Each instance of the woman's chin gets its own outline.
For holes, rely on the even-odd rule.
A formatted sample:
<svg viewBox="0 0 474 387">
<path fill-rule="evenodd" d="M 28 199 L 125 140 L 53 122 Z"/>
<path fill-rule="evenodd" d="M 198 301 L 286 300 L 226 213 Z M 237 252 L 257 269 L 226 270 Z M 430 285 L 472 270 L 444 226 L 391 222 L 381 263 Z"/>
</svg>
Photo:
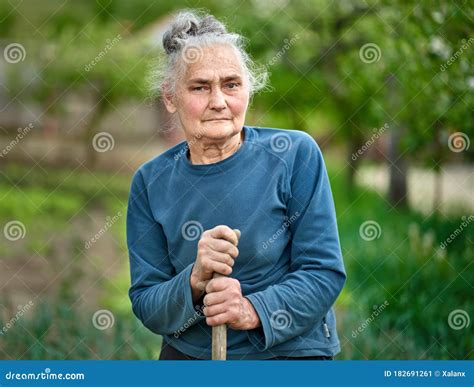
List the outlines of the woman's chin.
<svg viewBox="0 0 474 387">
<path fill-rule="evenodd" d="M 229 120 L 223 120 L 221 121 L 207 121 L 202 124 L 202 131 L 205 136 L 209 138 L 221 138 L 230 135 L 236 131 L 233 122 Z"/>
</svg>

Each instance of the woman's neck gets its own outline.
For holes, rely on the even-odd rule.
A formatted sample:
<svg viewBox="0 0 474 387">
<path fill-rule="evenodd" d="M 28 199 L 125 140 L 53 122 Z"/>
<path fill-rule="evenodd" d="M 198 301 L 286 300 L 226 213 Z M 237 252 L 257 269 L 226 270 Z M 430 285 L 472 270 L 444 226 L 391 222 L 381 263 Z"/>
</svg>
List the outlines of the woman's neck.
<svg viewBox="0 0 474 387">
<path fill-rule="evenodd" d="M 188 158 L 192 164 L 212 164 L 223 160 L 229 157 L 239 149 L 244 140 L 244 131 L 242 130 L 239 135 L 235 135 L 223 144 L 215 143 L 203 143 L 197 142 L 191 145 L 188 141 L 189 147 L 189 154 Z"/>
</svg>

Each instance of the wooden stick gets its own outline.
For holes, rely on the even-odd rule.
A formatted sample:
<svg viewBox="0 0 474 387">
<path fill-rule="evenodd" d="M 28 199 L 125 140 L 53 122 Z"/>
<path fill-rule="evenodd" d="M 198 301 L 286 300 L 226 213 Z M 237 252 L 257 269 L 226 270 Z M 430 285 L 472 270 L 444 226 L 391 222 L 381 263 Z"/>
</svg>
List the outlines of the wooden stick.
<svg viewBox="0 0 474 387">
<path fill-rule="evenodd" d="M 215 326 L 212 327 L 212 360 L 226 360 L 227 340 L 227 324 Z M 213 278 L 223 277 L 223 275 L 217 273 L 213 273 Z"/>
<path fill-rule="evenodd" d="M 214 326 L 212 329 L 212 360 L 226 360 L 227 348 L 227 325 L 223 324 L 218 326 Z M 240 237 L 240 231 L 237 229 L 234 229 L 238 241 Z M 223 275 L 217 273 L 213 273 L 213 278 L 223 277 Z"/>
</svg>

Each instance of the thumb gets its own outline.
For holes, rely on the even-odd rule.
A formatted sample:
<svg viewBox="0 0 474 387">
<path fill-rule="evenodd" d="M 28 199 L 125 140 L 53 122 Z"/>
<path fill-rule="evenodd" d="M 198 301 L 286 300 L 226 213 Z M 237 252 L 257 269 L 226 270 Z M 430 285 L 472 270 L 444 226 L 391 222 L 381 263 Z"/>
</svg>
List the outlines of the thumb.
<svg viewBox="0 0 474 387">
<path fill-rule="evenodd" d="M 241 231 L 238 229 L 233 229 L 233 231 L 234 231 L 236 235 L 238 240 L 239 240 L 241 235 Z"/>
</svg>

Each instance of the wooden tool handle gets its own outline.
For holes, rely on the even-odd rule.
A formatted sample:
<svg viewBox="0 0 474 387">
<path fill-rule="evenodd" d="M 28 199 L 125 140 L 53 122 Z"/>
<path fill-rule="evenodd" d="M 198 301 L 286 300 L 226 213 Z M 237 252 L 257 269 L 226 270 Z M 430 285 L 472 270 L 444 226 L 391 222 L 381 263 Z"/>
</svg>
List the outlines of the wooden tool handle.
<svg viewBox="0 0 474 387">
<path fill-rule="evenodd" d="M 218 326 L 214 326 L 212 329 L 212 360 L 226 360 L 227 344 L 227 324 L 223 324 Z M 217 273 L 213 273 L 213 278 L 223 277 L 223 275 Z M 234 229 L 238 240 L 240 237 L 240 230 Z"/>
<path fill-rule="evenodd" d="M 212 327 L 212 360 L 226 360 L 227 338 L 227 325 L 225 324 Z M 214 272 L 213 278 L 217 278 L 222 277 L 222 275 Z"/>
</svg>

